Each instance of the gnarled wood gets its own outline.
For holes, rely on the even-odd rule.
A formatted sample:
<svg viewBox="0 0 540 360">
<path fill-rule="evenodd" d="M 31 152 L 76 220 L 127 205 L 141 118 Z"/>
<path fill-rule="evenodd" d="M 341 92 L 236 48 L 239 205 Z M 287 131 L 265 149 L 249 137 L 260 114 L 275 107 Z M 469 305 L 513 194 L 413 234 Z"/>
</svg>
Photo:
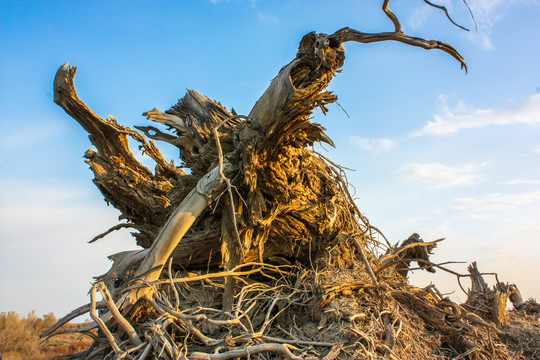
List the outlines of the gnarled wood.
<svg viewBox="0 0 540 360">
<path fill-rule="evenodd" d="M 136 235 L 141 245 L 147 247 L 163 223 L 168 214 L 168 208 L 171 203 L 168 194 L 173 188 L 177 190 L 183 188 L 182 178 L 186 176 L 185 172 L 166 162 L 153 142 L 148 143 L 142 135 L 126 127 L 119 125 L 114 117 L 104 120 L 93 112 L 77 95 L 74 84 L 77 68 L 66 64 L 57 71 L 54 83 L 54 101 L 79 123 L 89 134 L 89 138 L 98 151 L 88 150 L 85 155 L 87 162 L 95 175 L 94 182 L 104 196 L 106 201 L 118 209 L 122 213 L 121 217 L 128 220 L 140 233 Z M 129 149 L 128 136 L 140 143 L 145 153 L 157 162 L 156 175 L 138 161 Z"/>
<path fill-rule="evenodd" d="M 500 283 L 488 307 L 489 318 L 474 314 L 444 296 L 432 285 L 420 290 L 406 283 L 411 260 L 430 272 L 443 266 L 429 262 L 428 255 L 438 240 L 425 244 L 416 233 L 398 247 L 378 242 L 377 231 L 362 214 L 348 191 L 344 170 L 308 147 L 318 141 L 333 145 L 321 125 L 310 122 L 316 108 L 325 113 L 337 97 L 325 89 L 345 62 L 344 42 L 369 43 L 383 41 L 396 41 L 417 47 L 444 51 L 466 66 L 456 49 L 442 42 L 426 40 L 404 34 L 398 18 L 389 8 L 389 0 L 383 1 L 382 10 L 393 24 L 394 32 L 367 34 L 346 27 L 330 35 L 312 32 L 303 37 L 295 58 L 282 68 L 247 116 L 238 115 L 192 89 L 169 110 L 153 109 L 143 114 L 156 125 L 136 127 L 149 138 L 170 143 L 180 150 L 181 167 L 190 168 L 189 174 L 163 159 L 154 144 L 138 132 L 117 124 L 116 119 L 102 120 L 77 97 L 73 83 L 75 68 L 62 66 L 55 80 L 55 100 L 88 131 L 97 151 L 90 150 L 86 156 L 102 193 L 129 222 L 112 228 L 135 227 L 142 250 L 112 254 L 113 266 L 92 289 L 91 304 L 76 313 L 89 309 L 95 322 L 79 330 L 84 331 L 100 326 L 103 356 L 112 349 L 120 357 L 128 353 L 135 358 L 153 357 L 219 359 L 256 356 L 261 352 L 271 358 L 303 359 L 314 354 L 313 359 L 397 358 L 414 350 L 405 342 L 420 338 L 418 358 L 471 356 L 484 360 L 502 359 L 505 351 L 491 340 L 503 333 L 492 324 L 503 326 L 507 292 Z M 142 166 L 128 149 L 128 136 L 135 140 L 158 163 L 154 172 Z M 110 312 L 96 315 L 95 292 L 99 286 Z M 473 275 L 473 293 L 489 293 L 487 286 Z M 428 337 L 440 344 L 422 343 Z M 161 273 L 168 261 L 167 275 Z M 466 276 L 446 269 L 460 278 Z M 149 344 L 142 343 L 142 333 Z"/>
</svg>

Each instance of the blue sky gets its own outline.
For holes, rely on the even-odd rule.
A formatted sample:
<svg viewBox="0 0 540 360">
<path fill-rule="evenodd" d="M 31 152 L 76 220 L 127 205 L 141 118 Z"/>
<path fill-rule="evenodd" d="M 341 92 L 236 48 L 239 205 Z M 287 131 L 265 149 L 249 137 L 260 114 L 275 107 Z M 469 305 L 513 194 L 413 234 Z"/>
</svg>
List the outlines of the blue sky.
<svg viewBox="0 0 540 360">
<path fill-rule="evenodd" d="M 0 311 L 55 313 L 59 316 L 86 302 L 91 277 L 106 272 L 110 264 L 105 256 L 135 247 L 128 231 L 116 233 L 89 246 L 86 241 L 117 223 L 118 211 L 107 206 L 91 181 L 93 175 L 81 157 L 91 145 L 84 130 L 52 102 L 52 81 L 59 66 L 68 61 L 79 68 L 76 80 L 79 97 L 103 118 L 112 113 L 123 126 L 145 124 L 142 113 L 155 107 L 165 111 L 190 87 L 246 115 L 281 67 L 293 58 L 302 35 L 312 31 L 332 33 L 345 25 L 366 32 L 392 31 L 392 26 L 379 9 L 382 1 L 330 1 L 203 0 L 199 1 L 0 1 Z M 451 43 L 461 52 L 470 67 L 467 76 L 449 55 L 394 43 L 346 44 L 346 64 L 330 86 L 350 118 L 335 104 L 328 115 L 316 114 L 314 120 L 324 125 L 338 147 L 328 150 L 331 159 L 356 171 L 348 174 L 360 209 L 393 243 L 406 238 L 417 231 L 426 241 L 446 237 L 436 250 L 435 261 L 478 261 L 480 270 L 498 272 L 501 280 L 515 282 L 525 297 L 540 297 L 536 276 L 540 271 L 540 95 L 540 0 L 468 0 L 477 21 L 477 32 L 462 1 L 443 0 L 455 20 L 473 31 L 467 33 L 451 25 L 440 11 L 427 7 L 422 1 L 394 0 L 391 7 L 401 20 L 405 33 Z M 455 277 L 417 273 L 412 280 L 421 286 L 434 281 L 443 292 L 456 289 Z M 161 146 L 167 158 L 177 158 L 177 151 L 165 145 Z M 466 265 L 455 265 L 453 269 L 464 273 Z"/>
</svg>

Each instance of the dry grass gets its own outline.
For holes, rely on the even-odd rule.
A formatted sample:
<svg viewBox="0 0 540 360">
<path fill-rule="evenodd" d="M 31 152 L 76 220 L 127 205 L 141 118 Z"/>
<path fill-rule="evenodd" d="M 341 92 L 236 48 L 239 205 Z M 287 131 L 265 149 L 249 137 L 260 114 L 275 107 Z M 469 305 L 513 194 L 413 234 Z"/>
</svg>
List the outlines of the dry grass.
<svg viewBox="0 0 540 360">
<path fill-rule="evenodd" d="M 79 352 L 86 349 L 90 343 L 90 339 L 77 334 L 67 334 L 56 336 L 45 342 L 38 338 L 44 331 L 56 323 L 57 320 L 53 313 L 49 313 L 40 318 L 32 311 L 26 317 L 22 317 L 14 311 L 0 314 L 0 357 L 4 360 L 21 360 L 25 359 L 46 360 L 57 359 L 63 355 Z M 76 329 L 81 325 L 69 324 L 66 328 Z"/>
</svg>

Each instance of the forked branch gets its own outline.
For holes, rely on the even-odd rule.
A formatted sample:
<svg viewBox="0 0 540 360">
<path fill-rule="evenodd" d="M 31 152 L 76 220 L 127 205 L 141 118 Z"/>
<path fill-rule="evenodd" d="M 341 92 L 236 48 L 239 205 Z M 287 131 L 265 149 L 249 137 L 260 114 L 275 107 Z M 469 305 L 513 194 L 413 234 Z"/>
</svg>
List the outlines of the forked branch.
<svg viewBox="0 0 540 360">
<path fill-rule="evenodd" d="M 392 22 L 394 26 L 394 32 L 372 33 L 366 33 L 355 30 L 348 27 L 342 29 L 329 36 L 330 41 L 334 41 L 339 45 L 349 41 L 363 43 L 367 43 L 387 41 L 395 41 L 422 48 L 428 50 L 435 49 L 442 50 L 456 59 L 467 73 L 467 67 L 463 58 L 458 51 L 448 44 L 435 40 L 427 40 L 405 34 L 403 32 L 401 24 L 398 18 L 389 8 L 390 0 L 384 0 L 382 7 L 383 12 Z M 442 10 L 446 15 L 450 22 L 461 29 L 468 31 L 468 29 L 456 23 L 450 16 L 446 7 L 435 4 L 427 0 L 422 0 L 429 6 Z M 462 0 L 469 10 L 474 22 L 474 17 L 466 1 Z"/>
</svg>

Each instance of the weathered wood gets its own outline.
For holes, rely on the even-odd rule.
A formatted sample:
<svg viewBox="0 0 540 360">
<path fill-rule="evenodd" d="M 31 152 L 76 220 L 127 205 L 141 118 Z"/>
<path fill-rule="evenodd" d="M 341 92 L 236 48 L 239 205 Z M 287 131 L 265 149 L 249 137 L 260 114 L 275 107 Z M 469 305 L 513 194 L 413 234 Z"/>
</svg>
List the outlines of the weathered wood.
<svg viewBox="0 0 540 360">
<path fill-rule="evenodd" d="M 114 117 L 104 120 L 92 111 L 84 102 L 80 100 L 75 89 L 74 80 L 78 68 L 65 64 L 58 69 L 54 82 L 54 101 L 81 125 L 89 134 L 89 139 L 98 151 L 88 150 L 85 155 L 87 161 L 95 175 L 94 182 L 104 196 L 106 201 L 122 212 L 121 218 L 128 220 L 140 233 L 136 234 L 141 245 L 147 247 L 168 215 L 168 207 L 171 203 L 168 193 L 174 188 L 176 192 L 183 189 L 184 177 L 190 178 L 183 171 L 166 162 L 153 142 L 148 143 L 142 135 L 126 127 L 119 125 Z M 137 160 L 129 148 L 128 136 L 140 143 L 145 153 L 157 163 L 156 175 Z"/>
<path fill-rule="evenodd" d="M 225 109 L 221 104 L 206 97 L 193 90 L 188 90 L 186 95 L 182 98 L 169 110 L 162 112 L 156 109 L 143 113 L 150 120 L 164 125 L 173 130 L 171 134 L 163 133 L 152 127 L 137 127 L 151 138 L 168 142 L 179 148 L 180 152 L 180 158 L 191 171 L 192 175 L 198 179 L 203 176 L 215 166 L 217 161 L 217 150 L 215 145 L 214 130 L 224 120 L 230 118 L 235 115 Z M 221 125 L 218 133 L 222 140 L 225 153 L 229 153 L 233 149 L 231 141 L 227 140 L 229 131 L 241 122 L 238 118 Z"/>
<path fill-rule="evenodd" d="M 399 31 L 384 33 L 365 33 L 346 27 L 336 32 L 330 36 L 330 40 L 336 41 L 341 44 L 348 42 L 356 42 L 366 44 L 375 42 L 390 41 L 400 42 L 411 46 L 418 47 L 428 50 L 440 50 L 450 55 L 460 63 L 462 69 L 468 70 L 466 64 L 463 58 L 456 49 L 446 43 L 435 40 L 427 40 L 402 33 L 404 32 Z"/>
<path fill-rule="evenodd" d="M 127 333 L 131 343 L 135 345 L 140 345 L 142 343 L 137 333 L 133 327 L 122 315 L 112 299 L 112 298 L 105 285 L 103 282 L 99 282 L 95 284 L 95 286 L 102 296 L 107 308 L 114 318 L 120 327 Z"/>
<path fill-rule="evenodd" d="M 232 211 L 230 204 L 226 204 L 223 210 L 222 215 L 221 242 L 222 265 L 228 272 L 240 264 L 243 260 L 241 256 L 241 252 L 235 233 L 233 222 L 237 220 L 235 215 Z M 227 277 L 225 280 L 223 297 L 222 300 L 222 309 L 225 311 L 231 311 L 232 309 L 235 292 L 236 279 L 233 277 Z"/>
<path fill-rule="evenodd" d="M 192 354 L 191 359 L 196 360 L 224 360 L 244 358 L 248 358 L 259 353 L 270 352 L 281 354 L 286 360 L 304 360 L 306 357 L 295 356 L 285 344 L 277 344 L 267 343 L 265 344 L 253 345 L 243 349 L 233 350 L 223 353 L 210 354 L 195 352 Z"/>
<path fill-rule="evenodd" d="M 467 267 L 470 274 L 471 282 L 471 289 L 469 290 L 467 299 L 465 303 L 468 308 L 481 317 L 495 323 L 501 329 L 507 322 L 507 318 L 506 309 L 509 296 L 510 287 L 505 284 L 497 282 L 493 287 L 489 287 L 483 278 L 482 273 L 478 270 L 477 263 L 473 262 Z"/>
<path fill-rule="evenodd" d="M 178 207 L 167 221 L 150 248 L 146 254 L 144 259 L 135 273 L 134 278 L 136 282 L 149 283 L 158 280 L 165 264 L 182 238 L 205 208 L 225 189 L 225 185 L 219 173 L 220 169 L 216 167 L 199 181 L 196 187 L 186 196 Z M 121 306 L 128 306 L 133 304 L 145 295 L 152 292 L 152 288 L 148 287 L 141 290 L 133 290 L 125 297 L 125 301 Z M 235 168 L 227 163 L 223 170 L 229 175 L 235 172 Z"/>
<path fill-rule="evenodd" d="M 424 242 L 417 233 L 414 233 L 405 240 L 398 246 L 398 243 L 394 246 L 388 249 L 386 253 L 378 259 L 381 264 L 380 269 L 392 266 L 406 279 L 412 261 L 416 261 L 426 271 L 434 273 L 435 269 L 430 265 L 429 257 L 433 250 L 437 245 L 437 243 L 444 240 L 444 238 L 429 242 Z"/>
<path fill-rule="evenodd" d="M 500 328 L 506 325 L 508 318 L 506 313 L 506 309 L 508 300 L 508 294 L 504 291 L 496 291 L 493 297 L 492 308 L 492 313 L 495 324 Z"/>
<path fill-rule="evenodd" d="M 113 335 L 107 327 L 105 323 L 101 317 L 97 315 L 96 308 L 96 286 L 92 286 L 90 293 L 91 303 L 90 312 L 90 316 L 94 321 L 105 336 L 111 347 L 119 359 L 123 359 L 126 354 L 124 351 L 119 348 Z"/>
</svg>

